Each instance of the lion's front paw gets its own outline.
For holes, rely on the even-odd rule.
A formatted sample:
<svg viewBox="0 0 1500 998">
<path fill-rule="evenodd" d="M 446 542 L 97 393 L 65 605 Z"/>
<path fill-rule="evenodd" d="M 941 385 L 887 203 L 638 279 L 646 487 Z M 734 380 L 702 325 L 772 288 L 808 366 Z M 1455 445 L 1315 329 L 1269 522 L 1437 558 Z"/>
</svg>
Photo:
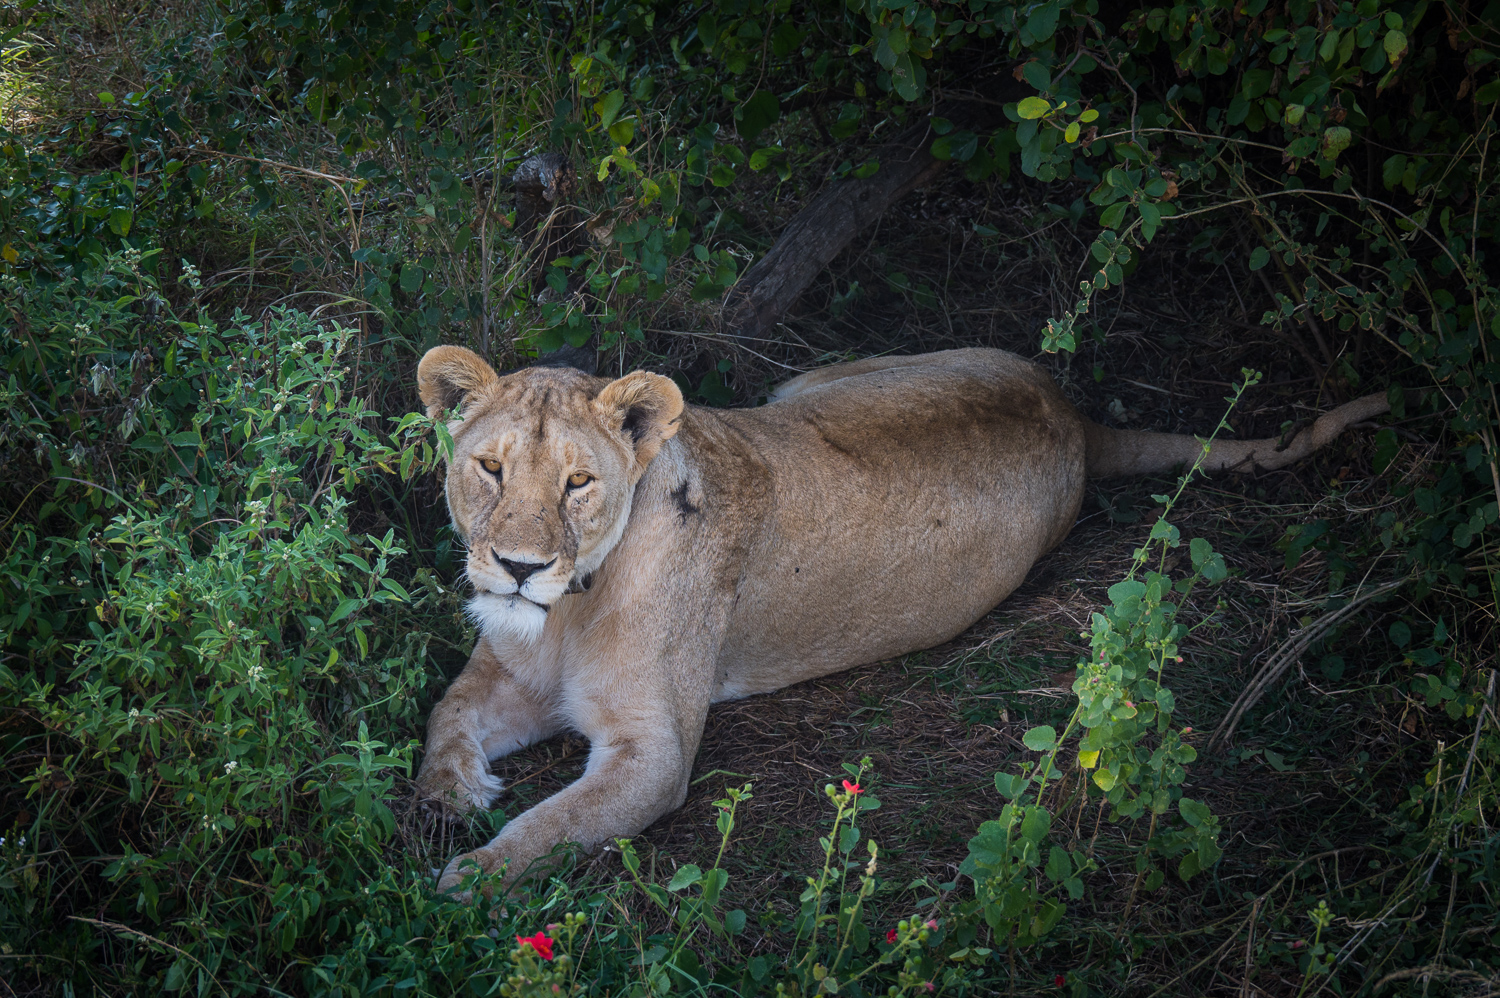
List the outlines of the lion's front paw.
<svg viewBox="0 0 1500 998">
<path fill-rule="evenodd" d="M 461 854 L 453 858 L 446 867 L 438 880 L 437 889 L 440 894 L 451 894 L 456 901 L 467 902 L 473 897 L 469 891 L 456 892 L 464 877 L 475 873 L 490 874 L 505 867 L 505 859 L 489 848 L 481 848 L 470 852 Z M 486 885 L 483 890 L 487 897 L 490 893 L 491 885 Z"/>
<path fill-rule="evenodd" d="M 503 789 L 503 781 L 489 773 L 487 765 L 467 760 L 455 765 L 440 759 L 426 759 L 416 780 L 420 803 L 453 820 L 473 810 L 488 810 Z"/>
</svg>

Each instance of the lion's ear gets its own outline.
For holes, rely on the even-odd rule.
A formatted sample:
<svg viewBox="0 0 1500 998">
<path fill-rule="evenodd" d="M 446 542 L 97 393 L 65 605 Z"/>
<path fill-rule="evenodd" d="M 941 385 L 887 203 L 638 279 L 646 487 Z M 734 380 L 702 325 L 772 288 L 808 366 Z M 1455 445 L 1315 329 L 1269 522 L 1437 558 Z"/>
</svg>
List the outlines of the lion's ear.
<svg viewBox="0 0 1500 998">
<path fill-rule="evenodd" d="M 635 449 L 637 475 L 641 473 L 655 456 L 664 442 L 675 435 L 684 406 L 682 393 L 673 381 L 663 376 L 641 371 L 636 371 L 605 386 L 596 399 L 595 405 L 608 428 L 627 434 Z"/>
<path fill-rule="evenodd" d="M 417 374 L 420 397 L 430 417 L 437 420 L 446 410 L 462 408 L 470 394 L 492 387 L 499 379 L 493 368 L 474 352 L 462 347 L 444 345 L 429 349 L 420 362 Z"/>
</svg>

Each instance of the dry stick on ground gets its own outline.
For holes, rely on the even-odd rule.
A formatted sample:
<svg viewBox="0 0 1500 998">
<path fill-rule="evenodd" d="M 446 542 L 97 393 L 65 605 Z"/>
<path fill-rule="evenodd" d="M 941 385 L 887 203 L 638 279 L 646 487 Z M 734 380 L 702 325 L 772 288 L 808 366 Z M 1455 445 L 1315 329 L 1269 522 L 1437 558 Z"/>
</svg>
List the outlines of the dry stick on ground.
<svg viewBox="0 0 1500 998">
<path fill-rule="evenodd" d="M 1393 592 L 1409 580 L 1404 577 L 1367 590 L 1357 591 L 1347 604 L 1293 633 L 1271 656 L 1238 698 L 1207 744 L 1210 751 L 1226 746 L 1237 725 L 1243 717 L 1300 657 L 1316 641 L 1320 639 L 1336 625 L 1346 619 L 1367 602 Z"/>
<path fill-rule="evenodd" d="M 934 180 L 947 164 L 932 155 L 930 147 L 936 136 L 929 118 L 924 117 L 877 150 L 878 171 L 871 177 L 845 179 L 826 188 L 788 224 L 772 249 L 748 270 L 727 296 L 722 313 L 722 328 L 731 334 L 750 337 L 768 336 L 805 289 L 852 240 L 906 194 Z M 957 129 L 983 130 L 995 121 L 997 109 L 986 104 L 952 102 L 941 105 L 933 116 L 945 118 Z"/>
<path fill-rule="evenodd" d="M 1254 967 L 1253 957 L 1254 953 L 1255 928 L 1263 898 L 1257 898 L 1254 902 L 1248 924 L 1248 932 L 1245 950 L 1244 968 L 1240 998 L 1251 998 L 1251 991 L 1252 987 L 1250 981 Z"/>
</svg>

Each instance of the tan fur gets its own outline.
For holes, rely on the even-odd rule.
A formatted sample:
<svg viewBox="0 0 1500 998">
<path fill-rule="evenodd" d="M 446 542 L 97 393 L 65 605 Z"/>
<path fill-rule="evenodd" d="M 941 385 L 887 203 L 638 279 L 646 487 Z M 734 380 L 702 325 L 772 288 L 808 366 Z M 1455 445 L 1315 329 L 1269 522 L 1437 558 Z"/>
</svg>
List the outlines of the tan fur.
<svg viewBox="0 0 1500 998">
<path fill-rule="evenodd" d="M 997 350 L 966 350 L 844 364 L 803 375 L 776 390 L 770 406 L 739 410 L 686 408 L 670 380 L 638 371 L 612 383 L 569 370 L 528 369 L 499 378 L 476 354 L 441 346 L 425 355 L 418 372 L 423 401 L 434 416 L 459 407 L 446 488 L 454 525 L 469 545 L 467 568 L 484 632 L 470 662 L 429 718 L 427 751 L 417 780 L 425 795 L 455 808 L 488 807 L 501 788 L 488 762 L 563 730 L 577 731 L 592 743 L 587 770 L 577 782 L 510 821 L 493 841 L 450 862 L 439 887 L 455 885 L 465 860 L 514 879 L 561 841 L 591 848 L 638 831 L 682 803 L 710 702 L 750 695 L 941 643 L 969 627 L 1019 585 L 1036 559 L 1066 536 L 1078 514 L 1087 475 L 1165 470 L 1193 459 L 1202 445 L 1190 437 L 1110 431 L 1082 419 L 1044 372 L 1019 357 Z M 1214 462 L 1223 467 L 1277 466 L 1306 450 L 1262 441 L 1215 444 Z M 1381 406 L 1361 399 L 1314 423 L 1314 446 Z M 567 492 L 568 477 L 580 469 L 594 478 L 583 490 Z M 507 565 L 536 567 L 519 589 Z M 500 481 L 483 470 L 484 458 L 504 463 Z"/>
</svg>

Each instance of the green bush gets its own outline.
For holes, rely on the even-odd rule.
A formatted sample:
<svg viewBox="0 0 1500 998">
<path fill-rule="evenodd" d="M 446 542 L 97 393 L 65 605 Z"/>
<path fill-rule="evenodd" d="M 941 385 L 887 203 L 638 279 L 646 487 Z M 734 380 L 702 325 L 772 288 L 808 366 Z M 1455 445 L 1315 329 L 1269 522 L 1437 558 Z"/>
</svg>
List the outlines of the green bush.
<svg viewBox="0 0 1500 998">
<path fill-rule="evenodd" d="M 0 931 L 9 949 L 63 963 L 35 968 L 44 978 L 87 980 L 99 960 L 123 988 L 261 989 L 334 942 L 354 944 L 361 925 L 389 914 L 381 894 L 399 892 L 416 917 L 433 906 L 414 867 L 393 850 L 393 772 L 409 771 L 415 744 L 407 736 L 429 676 L 426 633 L 399 625 L 412 600 L 394 569 L 405 553 L 391 528 L 383 536 L 351 530 L 349 489 L 362 478 L 430 465 L 425 418 L 413 416 L 384 433 L 375 414 L 350 389 L 351 332 L 285 311 L 261 323 L 175 320 L 134 254 L 100 261 L 84 275 L 42 285 L 9 280 L 5 297 L 17 321 L 4 346 L 8 406 L 0 430 L 5 466 L 31 486 L 32 501 L 7 523 L 0 611 L 8 655 L 0 667 L 0 707 L 7 721 L 0 747 L 26 796 L 5 798 L 8 848 L 0 875 Z M 343 960 L 308 975 L 379 975 Z M 301 958 L 280 966 L 249 959 L 255 950 Z M 444 590 L 431 582 L 422 599 L 444 602 Z M 120 942 L 93 953 L 117 929 Z"/>
</svg>

